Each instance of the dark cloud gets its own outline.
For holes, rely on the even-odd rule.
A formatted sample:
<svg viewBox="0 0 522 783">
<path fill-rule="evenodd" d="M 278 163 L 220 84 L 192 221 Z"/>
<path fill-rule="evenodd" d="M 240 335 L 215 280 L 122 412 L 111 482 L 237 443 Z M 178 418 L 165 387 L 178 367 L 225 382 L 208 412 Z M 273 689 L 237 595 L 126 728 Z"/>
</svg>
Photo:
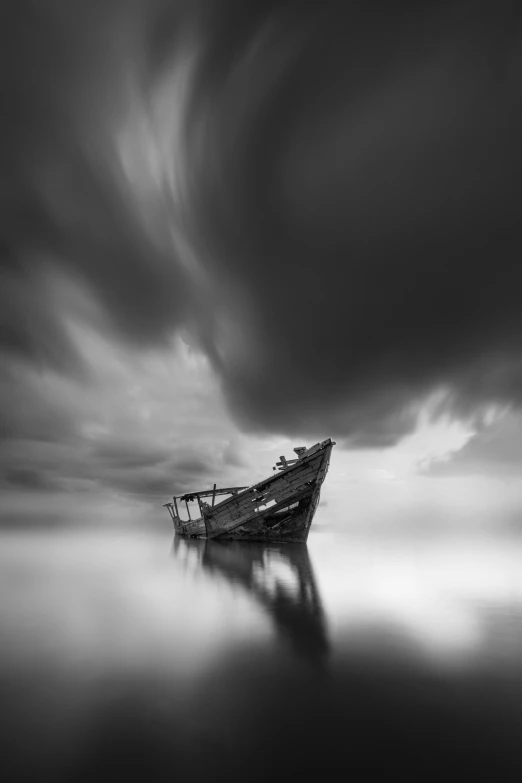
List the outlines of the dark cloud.
<svg viewBox="0 0 522 783">
<path fill-rule="evenodd" d="M 217 479 L 221 472 L 221 467 L 201 457 L 188 457 L 176 454 L 160 462 L 135 462 L 132 453 L 128 460 L 104 462 L 94 471 L 97 484 L 139 497 L 148 497 L 157 502 L 160 498 L 164 503 L 171 495 L 212 487 L 212 482 Z M 87 461 L 88 471 L 92 476 L 91 462 Z"/>
<path fill-rule="evenodd" d="M 203 458 L 185 458 L 174 453 L 162 461 L 139 459 L 130 454 L 127 460 L 116 461 L 112 458 L 99 461 L 94 461 L 87 457 L 83 466 L 84 475 L 93 481 L 97 487 L 106 487 L 129 495 L 163 502 L 170 496 L 193 490 L 198 487 L 211 488 L 213 482 L 222 472 L 219 465 L 213 464 Z"/>
<path fill-rule="evenodd" d="M 57 303 L 40 284 L 35 259 L 88 288 L 99 305 L 107 329 L 139 347 L 161 344 L 180 325 L 195 334 L 221 377 L 230 407 L 246 429 L 343 437 L 352 445 L 390 445 L 414 426 L 419 405 L 429 392 L 445 386 L 447 405 L 459 414 L 492 401 L 517 404 L 522 400 L 520 287 L 522 280 L 519 204 L 522 196 L 520 148 L 522 117 L 518 86 L 522 76 L 521 13 L 512 2 L 367 3 L 223 0 L 219 2 L 100 2 L 18 0 L 3 6 L 1 70 L 5 95 L 1 144 L 5 280 L 0 307 L 7 321 L 5 351 L 72 371 L 71 349 Z"/>
<path fill-rule="evenodd" d="M 150 498 L 159 501 L 165 502 L 176 490 L 175 476 L 171 466 L 166 465 L 133 469 L 110 466 L 96 475 L 97 487 L 105 487 L 132 497 Z"/>
<path fill-rule="evenodd" d="M 152 467 L 166 461 L 170 456 L 170 450 L 164 447 L 150 445 L 135 437 L 133 438 L 112 438 L 107 442 L 97 443 L 92 450 L 92 459 L 105 465 L 114 465 L 124 468 L 141 468 Z"/>
<path fill-rule="evenodd" d="M 0 330 L 3 352 L 9 357 L 20 357 L 42 366 L 51 366 L 63 371 L 80 373 L 82 368 L 73 346 L 64 330 L 61 320 L 53 310 L 46 284 L 44 271 L 39 263 L 34 262 L 32 267 L 22 262 L 16 269 L 9 269 L 9 261 L 4 257 L 0 261 L 5 263 L 5 268 L 0 268 L 0 289 L 1 293 L 0 322 Z"/>
<path fill-rule="evenodd" d="M 202 458 L 184 456 L 177 459 L 175 463 L 175 469 L 181 473 L 203 474 L 211 469 L 208 462 Z"/>
<path fill-rule="evenodd" d="M 94 494 L 107 490 L 131 497 L 149 499 L 155 503 L 162 502 L 174 493 L 180 493 L 192 490 L 197 486 L 212 488 L 212 482 L 222 474 L 222 467 L 202 457 L 184 455 L 182 448 L 160 449 L 150 444 L 127 441 L 124 446 L 118 437 L 110 435 L 103 444 L 90 444 L 88 440 L 77 438 L 68 445 L 24 440 L 5 441 L 0 451 L 0 463 L 4 466 L 0 473 L 0 483 L 4 490 L 20 489 L 29 491 L 79 493 Z"/>
<path fill-rule="evenodd" d="M 59 488 L 58 484 L 51 481 L 45 473 L 31 468 L 16 467 L 14 468 L 8 468 L 5 472 L 5 480 L 7 485 L 20 488 L 27 490 L 50 491 Z"/>
<path fill-rule="evenodd" d="M 1 140 L 3 248 L 1 252 L 6 284 L 2 288 L 2 313 L 8 324 L 2 335 L 8 348 L 54 364 L 60 364 L 65 340 L 60 316 L 35 274 L 44 255 L 48 264 L 92 289 L 118 333 L 143 346 L 165 338 L 184 317 L 189 294 L 172 248 L 151 240 L 135 212 L 128 183 L 122 171 L 113 138 L 131 100 L 125 91 L 144 61 L 148 28 L 142 17 L 143 2 L 52 2 L 45 4 L 24 0 L 4 4 L 0 62 L 4 83 Z M 167 208 L 161 192 L 157 197 L 157 211 Z M 159 12 L 165 3 L 151 3 Z"/>
<path fill-rule="evenodd" d="M 278 430 L 333 429 L 363 442 L 387 444 L 414 424 L 410 405 L 438 385 L 453 388 L 453 400 L 519 399 L 520 311 L 517 292 L 520 284 L 520 164 L 518 157 L 521 117 L 515 98 L 520 77 L 520 21 L 509 6 L 442 6 L 420 14 L 403 4 L 398 14 L 371 3 L 364 12 L 354 5 L 324 4 L 294 16 L 289 5 L 240 37 L 236 31 L 208 42 L 190 117 L 201 163 L 193 178 L 194 214 L 217 262 L 244 285 L 253 302 L 257 341 L 246 361 L 213 354 L 234 405 L 246 421 Z M 196 127 L 205 128 L 203 139 L 195 137 Z"/>
</svg>

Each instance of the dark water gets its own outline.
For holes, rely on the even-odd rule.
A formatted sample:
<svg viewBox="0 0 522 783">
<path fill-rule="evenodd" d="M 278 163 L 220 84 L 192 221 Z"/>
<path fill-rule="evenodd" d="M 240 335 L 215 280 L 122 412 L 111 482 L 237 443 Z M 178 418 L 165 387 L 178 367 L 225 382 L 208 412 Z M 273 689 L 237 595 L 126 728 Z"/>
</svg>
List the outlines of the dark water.
<svg viewBox="0 0 522 783">
<path fill-rule="evenodd" d="M 344 536 L 332 533 L 313 533 L 307 546 L 266 547 L 262 545 L 174 540 L 167 534 L 97 533 L 3 534 L 1 551 L 3 763 L 9 780 L 106 781 L 279 780 L 318 774 L 322 779 L 446 781 L 464 778 L 493 781 L 522 779 L 522 543 L 517 539 L 469 536 L 424 539 Z"/>
</svg>

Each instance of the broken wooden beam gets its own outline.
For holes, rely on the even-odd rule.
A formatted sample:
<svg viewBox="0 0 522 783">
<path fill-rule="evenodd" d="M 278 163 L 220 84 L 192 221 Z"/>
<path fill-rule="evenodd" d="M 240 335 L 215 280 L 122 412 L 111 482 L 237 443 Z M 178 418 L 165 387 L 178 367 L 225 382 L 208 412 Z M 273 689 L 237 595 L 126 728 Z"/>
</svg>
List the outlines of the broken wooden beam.
<svg viewBox="0 0 522 783">
<path fill-rule="evenodd" d="M 210 497 L 225 494 L 235 494 L 249 488 L 246 486 L 219 488 L 215 485 L 214 485 L 215 489 L 201 491 L 191 492 L 176 496 L 177 499 L 190 501 L 195 499 L 198 497 Z"/>
</svg>

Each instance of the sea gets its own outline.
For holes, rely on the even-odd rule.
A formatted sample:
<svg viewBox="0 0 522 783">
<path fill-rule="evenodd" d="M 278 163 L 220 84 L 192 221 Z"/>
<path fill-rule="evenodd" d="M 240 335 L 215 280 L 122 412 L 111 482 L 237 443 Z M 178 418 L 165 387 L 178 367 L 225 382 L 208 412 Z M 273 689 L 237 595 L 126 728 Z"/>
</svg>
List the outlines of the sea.
<svg viewBox="0 0 522 783">
<path fill-rule="evenodd" d="M 308 543 L 271 546 L 253 543 L 188 540 L 175 537 L 167 521 L 153 529 L 113 527 L 6 530 L 0 536 L 1 697 L 2 723 L 2 781 L 254 781 L 305 780 L 400 781 L 522 781 L 522 536 L 516 532 L 490 533 L 345 532 L 342 526 L 312 528 Z"/>
</svg>

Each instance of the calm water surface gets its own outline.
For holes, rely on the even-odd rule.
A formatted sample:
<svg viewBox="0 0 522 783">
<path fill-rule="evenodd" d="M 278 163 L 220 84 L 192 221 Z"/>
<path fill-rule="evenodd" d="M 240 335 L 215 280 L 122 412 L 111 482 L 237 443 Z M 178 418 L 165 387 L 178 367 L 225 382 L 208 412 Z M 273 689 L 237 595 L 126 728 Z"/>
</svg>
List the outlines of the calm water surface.
<svg viewBox="0 0 522 783">
<path fill-rule="evenodd" d="M 283 780 L 306 772 L 332 779 L 350 774 L 354 780 L 458 780 L 465 775 L 490 781 L 522 779 L 522 541 L 515 537 L 469 536 L 410 537 L 358 536 L 316 531 L 305 546 L 267 547 L 263 545 L 176 540 L 164 529 L 163 533 L 87 532 L 3 533 L 0 554 L 2 645 L 3 762 L 12 780 L 95 781 Z"/>
</svg>

